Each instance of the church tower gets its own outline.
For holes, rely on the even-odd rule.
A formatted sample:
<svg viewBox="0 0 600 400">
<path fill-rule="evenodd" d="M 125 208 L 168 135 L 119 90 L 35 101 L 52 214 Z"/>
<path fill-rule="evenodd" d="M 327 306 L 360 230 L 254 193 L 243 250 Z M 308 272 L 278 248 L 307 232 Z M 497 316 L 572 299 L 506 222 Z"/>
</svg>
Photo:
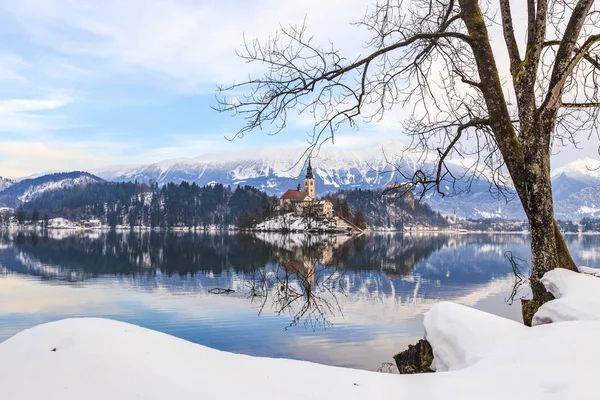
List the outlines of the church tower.
<svg viewBox="0 0 600 400">
<path fill-rule="evenodd" d="M 304 180 L 304 189 L 306 194 L 314 200 L 315 198 L 315 182 L 312 170 L 311 162 L 310 158 L 309 161 L 306 176 Z"/>
</svg>

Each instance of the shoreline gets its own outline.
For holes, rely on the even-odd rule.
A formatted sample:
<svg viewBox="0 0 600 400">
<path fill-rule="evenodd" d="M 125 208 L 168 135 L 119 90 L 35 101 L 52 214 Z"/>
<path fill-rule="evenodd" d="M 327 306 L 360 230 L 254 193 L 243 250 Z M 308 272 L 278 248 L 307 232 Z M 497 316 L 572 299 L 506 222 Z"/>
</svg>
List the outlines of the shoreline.
<svg viewBox="0 0 600 400">
<path fill-rule="evenodd" d="M 332 235 L 347 236 L 400 234 L 408 236 L 425 234 L 430 235 L 487 235 L 491 234 L 514 235 L 519 235 L 526 236 L 530 235 L 530 231 L 481 231 L 434 229 L 399 230 L 383 229 L 367 229 L 363 232 L 359 233 L 347 231 L 333 230 L 280 230 L 254 229 L 233 227 L 185 227 L 163 228 L 137 227 L 130 228 L 122 226 L 112 227 L 105 226 L 95 227 L 67 226 L 42 228 L 38 227 L 25 226 L 21 227 L 17 226 L 0 226 L 0 230 L 7 231 L 39 232 L 50 231 L 106 232 L 114 231 L 119 232 L 171 232 L 190 233 L 213 232 L 246 233 L 250 234 L 261 233 L 278 233 L 283 235 L 294 234 L 304 234 L 308 236 L 315 235 Z M 561 232 L 566 236 L 595 236 L 600 235 L 600 231 L 593 231 L 589 232 Z"/>
</svg>

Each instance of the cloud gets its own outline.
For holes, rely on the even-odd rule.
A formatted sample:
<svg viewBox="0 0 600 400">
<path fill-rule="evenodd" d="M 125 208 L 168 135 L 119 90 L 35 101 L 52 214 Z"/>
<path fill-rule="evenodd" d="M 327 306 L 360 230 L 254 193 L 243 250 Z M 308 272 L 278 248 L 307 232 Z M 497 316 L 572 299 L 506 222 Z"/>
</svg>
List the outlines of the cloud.
<svg viewBox="0 0 600 400">
<path fill-rule="evenodd" d="M 0 132 L 14 132 L 25 133 L 31 131 L 38 131 L 56 129 L 63 127 L 68 123 L 59 115 L 45 113 L 49 111 L 55 111 L 73 102 L 73 98 L 63 94 L 59 94 L 50 97 L 42 98 L 25 98 L 0 100 Z"/>
<path fill-rule="evenodd" d="M 10 114 L 23 113 L 33 111 L 53 110 L 54 109 L 60 108 L 71 102 L 71 98 L 64 96 L 60 96 L 55 98 L 37 99 L 16 99 L 0 100 L 0 114 Z"/>
<path fill-rule="evenodd" d="M 131 148 L 131 144 L 106 141 L 80 141 L 64 140 L 55 138 L 47 141 L 29 140 L 24 141 L 12 140 L 0 140 L 0 175 L 5 177 L 18 178 L 45 171 L 51 169 L 57 171 L 67 171 L 93 168 L 115 163 L 122 157 L 125 150 Z"/>
<path fill-rule="evenodd" d="M 166 142 L 167 146 L 153 148 L 143 152 L 134 157 L 136 162 L 143 163 L 152 163 L 169 159 L 184 158 L 191 158 L 209 154 L 224 154 L 229 152 L 247 149 L 260 144 L 254 141 L 238 139 L 232 140 L 227 140 L 223 134 L 215 133 L 211 133 L 202 135 L 198 134 L 179 134 L 171 134 Z"/>
<path fill-rule="evenodd" d="M 178 137 L 157 129 L 147 132 L 138 123 L 144 112 L 124 116 L 120 111 L 128 107 L 141 109 L 151 103 L 165 104 L 189 94 L 212 94 L 217 83 L 227 84 L 260 70 L 261 66 L 245 64 L 235 53 L 241 49 L 243 37 L 266 39 L 282 26 L 307 22 L 307 30 L 317 43 L 327 45 L 330 39 L 348 60 L 368 51 L 362 47 L 369 34 L 367 30 L 349 24 L 361 19 L 372 0 L 307 0 L 300 2 L 268 0 L 245 1 L 241 0 L 204 1 L 196 0 L 5 0 L 2 5 L 4 42 L 0 54 L 0 105 L 0 131 L 22 136 L 35 134 L 30 147 L 37 152 L 37 159 L 31 159 L 23 152 L 21 161 L 11 154 L 0 153 L 0 173 L 15 176 L 46 170 L 88 168 L 110 163 L 154 162 L 169 158 L 189 157 L 265 144 L 306 145 L 303 133 L 311 129 L 313 120 L 304 116 L 291 116 L 286 132 L 268 140 L 258 135 L 231 142 L 201 130 L 197 134 Z M 391 139 L 407 141 L 400 123 L 413 108 L 391 110 L 380 122 L 360 123 L 360 131 L 339 131 L 335 138 L 335 147 L 357 149 Z M 118 131 L 129 139 L 135 138 L 137 146 L 125 145 L 132 152 L 112 151 L 106 142 L 94 149 L 95 142 L 78 137 L 57 139 L 51 132 L 82 125 L 99 137 L 98 131 Z M 502 74 L 507 75 L 508 64 L 500 27 L 490 27 Z M 525 17 L 520 6 L 514 12 L 519 39 L 524 37 Z M 569 148 L 555 157 L 561 165 L 579 156 Z M 597 156 L 595 144 L 582 151 L 581 156 Z M 9 148 L 18 150 L 17 140 L 8 143 Z M 210 116 L 206 120 L 206 127 L 215 121 Z M 176 129 L 190 131 L 190 125 Z"/>
<path fill-rule="evenodd" d="M 215 82 L 230 82 L 233 78 L 246 76 L 249 68 L 234 53 L 240 48 L 244 32 L 250 39 L 257 37 L 265 38 L 276 31 L 280 24 L 301 24 L 306 14 L 310 31 L 323 40 L 338 39 L 346 45 L 353 38 L 348 32 L 348 23 L 360 19 L 370 1 L 363 0 L 333 0 L 326 2 L 311 0 L 300 2 L 283 2 L 272 0 L 260 0 L 250 3 L 241 1 L 199 2 L 180 0 L 132 0 L 128 1 L 108 0 L 101 2 L 86 0 L 75 2 L 63 0 L 16 0 L 7 2 L 4 7 L 10 16 L 21 21 L 19 28 L 26 39 L 66 58 L 70 67 L 79 70 L 95 69 L 103 74 L 124 74 L 134 79 L 140 78 L 139 72 L 149 73 L 140 79 L 150 79 L 150 83 L 177 90 L 197 90 L 203 86 L 213 91 Z M 332 16 L 347 23 L 331 23 Z M 350 47 L 360 49 L 360 39 Z M 364 33 L 364 29 L 350 28 L 355 31 Z"/>
</svg>

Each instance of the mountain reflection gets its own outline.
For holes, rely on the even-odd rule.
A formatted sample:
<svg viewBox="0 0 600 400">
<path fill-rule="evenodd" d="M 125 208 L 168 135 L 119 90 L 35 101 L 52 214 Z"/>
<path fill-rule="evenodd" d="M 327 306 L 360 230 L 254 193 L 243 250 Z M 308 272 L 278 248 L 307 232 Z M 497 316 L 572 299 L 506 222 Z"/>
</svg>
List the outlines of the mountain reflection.
<svg viewBox="0 0 600 400">
<path fill-rule="evenodd" d="M 289 316 L 291 326 L 301 323 L 313 327 L 329 325 L 331 317 L 343 315 L 344 307 L 363 302 L 375 301 L 399 305 L 429 304 L 440 299 L 465 299 L 481 291 L 484 297 L 496 281 L 509 288 L 513 271 L 503 256 L 508 249 L 525 259 L 528 252 L 528 237 L 518 235 L 430 235 L 404 236 L 400 234 L 374 235 L 353 238 L 342 236 L 316 236 L 267 234 L 253 235 L 202 234 L 167 232 L 97 232 L 91 233 L 51 231 L 45 234 L 0 232 L 0 265 L 9 271 L 38 277 L 48 281 L 82 285 L 109 277 L 140 290 L 164 290 L 180 293 L 185 291 L 213 296 L 211 289 L 227 289 L 230 296 L 249 299 L 261 315 L 266 312 Z"/>
</svg>

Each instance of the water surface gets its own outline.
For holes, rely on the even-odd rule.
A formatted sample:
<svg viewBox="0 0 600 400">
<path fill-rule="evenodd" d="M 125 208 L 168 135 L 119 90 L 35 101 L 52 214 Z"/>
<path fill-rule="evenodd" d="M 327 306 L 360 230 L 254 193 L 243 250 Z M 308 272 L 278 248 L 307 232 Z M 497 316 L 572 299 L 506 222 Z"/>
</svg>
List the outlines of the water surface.
<svg viewBox="0 0 600 400">
<path fill-rule="evenodd" d="M 105 317 L 133 323 L 218 349 L 260 356 L 293 358 L 334 365 L 376 370 L 394 354 L 423 335 L 422 316 L 434 302 L 450 300 L 520 321 L 520 306 L 506 303 L 514 282 L 512 268 L 504 255 L 508 251 L 527 261 L 529 238 L 523 235 L 373 235 L 359 238 L 314 236 L 192 234 L 188 233 L 72 232 L 52 231 L 46 234 L 0 232 L 0 341 L 37 324 L 69 317 Z M 568 236 L 568 244 L 578 265 L 600 267 L 600 236 Z"/>
</svg>

